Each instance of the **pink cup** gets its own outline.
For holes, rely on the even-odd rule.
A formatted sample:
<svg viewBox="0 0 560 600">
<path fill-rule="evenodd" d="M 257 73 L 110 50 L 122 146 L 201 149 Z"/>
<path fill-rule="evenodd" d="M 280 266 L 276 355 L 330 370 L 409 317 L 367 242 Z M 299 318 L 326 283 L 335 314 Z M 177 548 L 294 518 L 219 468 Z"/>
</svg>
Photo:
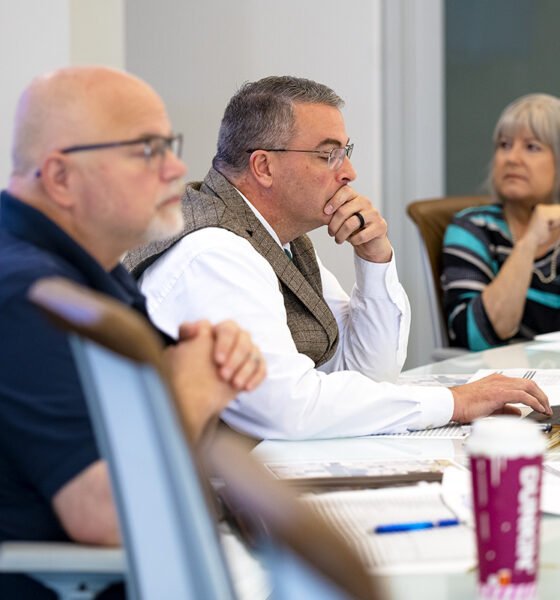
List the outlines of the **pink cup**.
<svg viewBox="0 0 560 600">
<path fill-rule="evenodd" d="M 503 416 L 489 418 L 475 422 L 467 446 L 470 457 L 473 491 L 473 505 L 476 527 L 479 573 L 479 598 L 485 600 L 496 599 L 527 600 L 536 598 L 540 531 L 540 498 L 542 478 L 542 458 L 545 447 L 545 439 L 535 422 Z"/>
</svg>

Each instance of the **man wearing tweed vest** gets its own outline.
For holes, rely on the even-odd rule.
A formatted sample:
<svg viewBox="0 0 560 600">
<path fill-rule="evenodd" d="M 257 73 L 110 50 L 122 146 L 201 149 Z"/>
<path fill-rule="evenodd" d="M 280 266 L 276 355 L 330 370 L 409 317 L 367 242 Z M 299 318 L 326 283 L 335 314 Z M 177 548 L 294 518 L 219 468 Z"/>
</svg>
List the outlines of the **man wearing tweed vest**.
<svg viewBox="0 0 560 600">
<path fill-rule="evenodd" d="M 546 396 L 531 382 L 498 376 L 449 390 L 441 387 L 397 386 L 390 382 L 396 379 L 405 360 L 410 318 L 408 301 L 398 279 L 386 223 L 369 199 L 359 194 L 349 185 L 357 177 L 350 161 L 352 149 L 340 111 L 343 101 L 327 86 L 296 77 L 269 77 L 243 86 L 229 102 L 221 125 L 216 156 L 204 182 L 189 185 L 183 198 L 184 232 L 166 242 L 150 245 L 128 256 L 127 264 L 140 277 L 151 317 L 158 326 L 172 335 L 183 320 L 205 318 L 215 321 L 231 317 L 249 330 L 268 362 L 268 377 L 258 390 L 240 394 L 221 415 L 230 426 L 257 438 L 302 438 L 365 435 L 377 432 L 398 432 L 446 424 L 451 419 L 463 422 L 501 409 L 507 401 L 520 401 L 546 413 Z M 356 284 L 349 298 L 331 273 L 321 264 L 306 233 L 324 225 L 337 243 L 351 243 L 355 254 Z"/>
</svg>

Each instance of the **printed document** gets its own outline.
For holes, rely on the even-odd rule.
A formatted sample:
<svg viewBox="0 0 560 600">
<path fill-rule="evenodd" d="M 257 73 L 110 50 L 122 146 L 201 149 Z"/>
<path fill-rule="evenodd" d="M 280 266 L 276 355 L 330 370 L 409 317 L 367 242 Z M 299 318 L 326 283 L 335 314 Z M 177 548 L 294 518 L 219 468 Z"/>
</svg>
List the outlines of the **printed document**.
<svg viewBox="0 0 560 600">
<path fill-rule="evenodd" d="M 475 536 L 472 528 L 462 523 L 456 526 L 393 533 L 377 534 L 373 532 L 376 527 L 382 525 L 427 521 L 435 522 L 447 519 L 456 519 L 456 515 L 443 500 L 441 483 L 426 483 L 413 486 L 388 488 L 373 490 L 343 491 L 303 496 L 303 501 L 324 518 L 359 552 L 370 571 L 377 574 L 463 572 L 475 566 L 476 562 Z"/>
</svg>

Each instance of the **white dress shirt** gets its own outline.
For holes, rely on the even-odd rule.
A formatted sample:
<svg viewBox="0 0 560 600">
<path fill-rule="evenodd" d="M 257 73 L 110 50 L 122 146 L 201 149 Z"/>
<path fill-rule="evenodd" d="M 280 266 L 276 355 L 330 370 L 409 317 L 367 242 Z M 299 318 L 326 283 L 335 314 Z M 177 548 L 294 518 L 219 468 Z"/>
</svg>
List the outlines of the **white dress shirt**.
<svg viewBox="0 0 560 600">
<path fill-rule="evenodd" d="M 446 388 L 394 384 L 405 360 L 410 322 L 410 309 L 407 297 L 398 279 L 394 257 L 389 263 L 379 264 L 365 261 L 355 256 L 356 283 L 349 298 L 333 275 L 319 262 L 324 298 L 335 316 L 339 330 L 339 342 L 335 355 L 318 369 L 309 357 L 298 352 L 287 324 L 287 316 L 277 277 L 271 265 L 243 238 L 227 230 L 210 227 L 189 234 L 162 255 L 143 275 L 140 282 L 152 320 L 161 329 L 176 338 L 181 322 L 207 319 L 214 323 L 231 318 L 250 333 L 267 361 L 267 378 L 256 390 L 239 394 L 223 413 L 222 418 L 232 427 L 257 438 L 295 439 L 365 435 L 384 432 L 397 432 L 443 425 L 451 419 L 454 399 Z M 244 199 L 277 243 L 282 245 L 275 232 L 248 200 Z"/>
</svg>

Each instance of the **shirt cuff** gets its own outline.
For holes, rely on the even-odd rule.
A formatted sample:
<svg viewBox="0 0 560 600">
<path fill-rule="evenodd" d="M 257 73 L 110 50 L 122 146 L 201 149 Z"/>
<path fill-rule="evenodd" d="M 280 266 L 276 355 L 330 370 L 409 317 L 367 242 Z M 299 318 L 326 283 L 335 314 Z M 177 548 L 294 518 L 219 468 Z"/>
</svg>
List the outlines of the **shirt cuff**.
<svg viewBox="0 0 560 600">
<path fill-rule="evenodd" d="M 410 391 L 406 395 L 418 402 L 418 415 L 408 427 L 409 430 L 413 430 L 428 429 L 436 427 L 440 427 L 448 424 L 452 418 L 454 407 L 454 400 L 452 392 L 447 388 L 440 386 L 402 386 L 405 387 L 410 387 Z"/>
<path fill-rule="evenodd" d="M 356 286 L 360 294 L 365 297 L 379 299 L 391 299 L 390 290 L 394 287 L 399 285 L 394 252 L 390 261 L 385 263 L 377 263 L 364 260 L 354 253 L 354 260 L 356 279 Z"/>
</svg>

